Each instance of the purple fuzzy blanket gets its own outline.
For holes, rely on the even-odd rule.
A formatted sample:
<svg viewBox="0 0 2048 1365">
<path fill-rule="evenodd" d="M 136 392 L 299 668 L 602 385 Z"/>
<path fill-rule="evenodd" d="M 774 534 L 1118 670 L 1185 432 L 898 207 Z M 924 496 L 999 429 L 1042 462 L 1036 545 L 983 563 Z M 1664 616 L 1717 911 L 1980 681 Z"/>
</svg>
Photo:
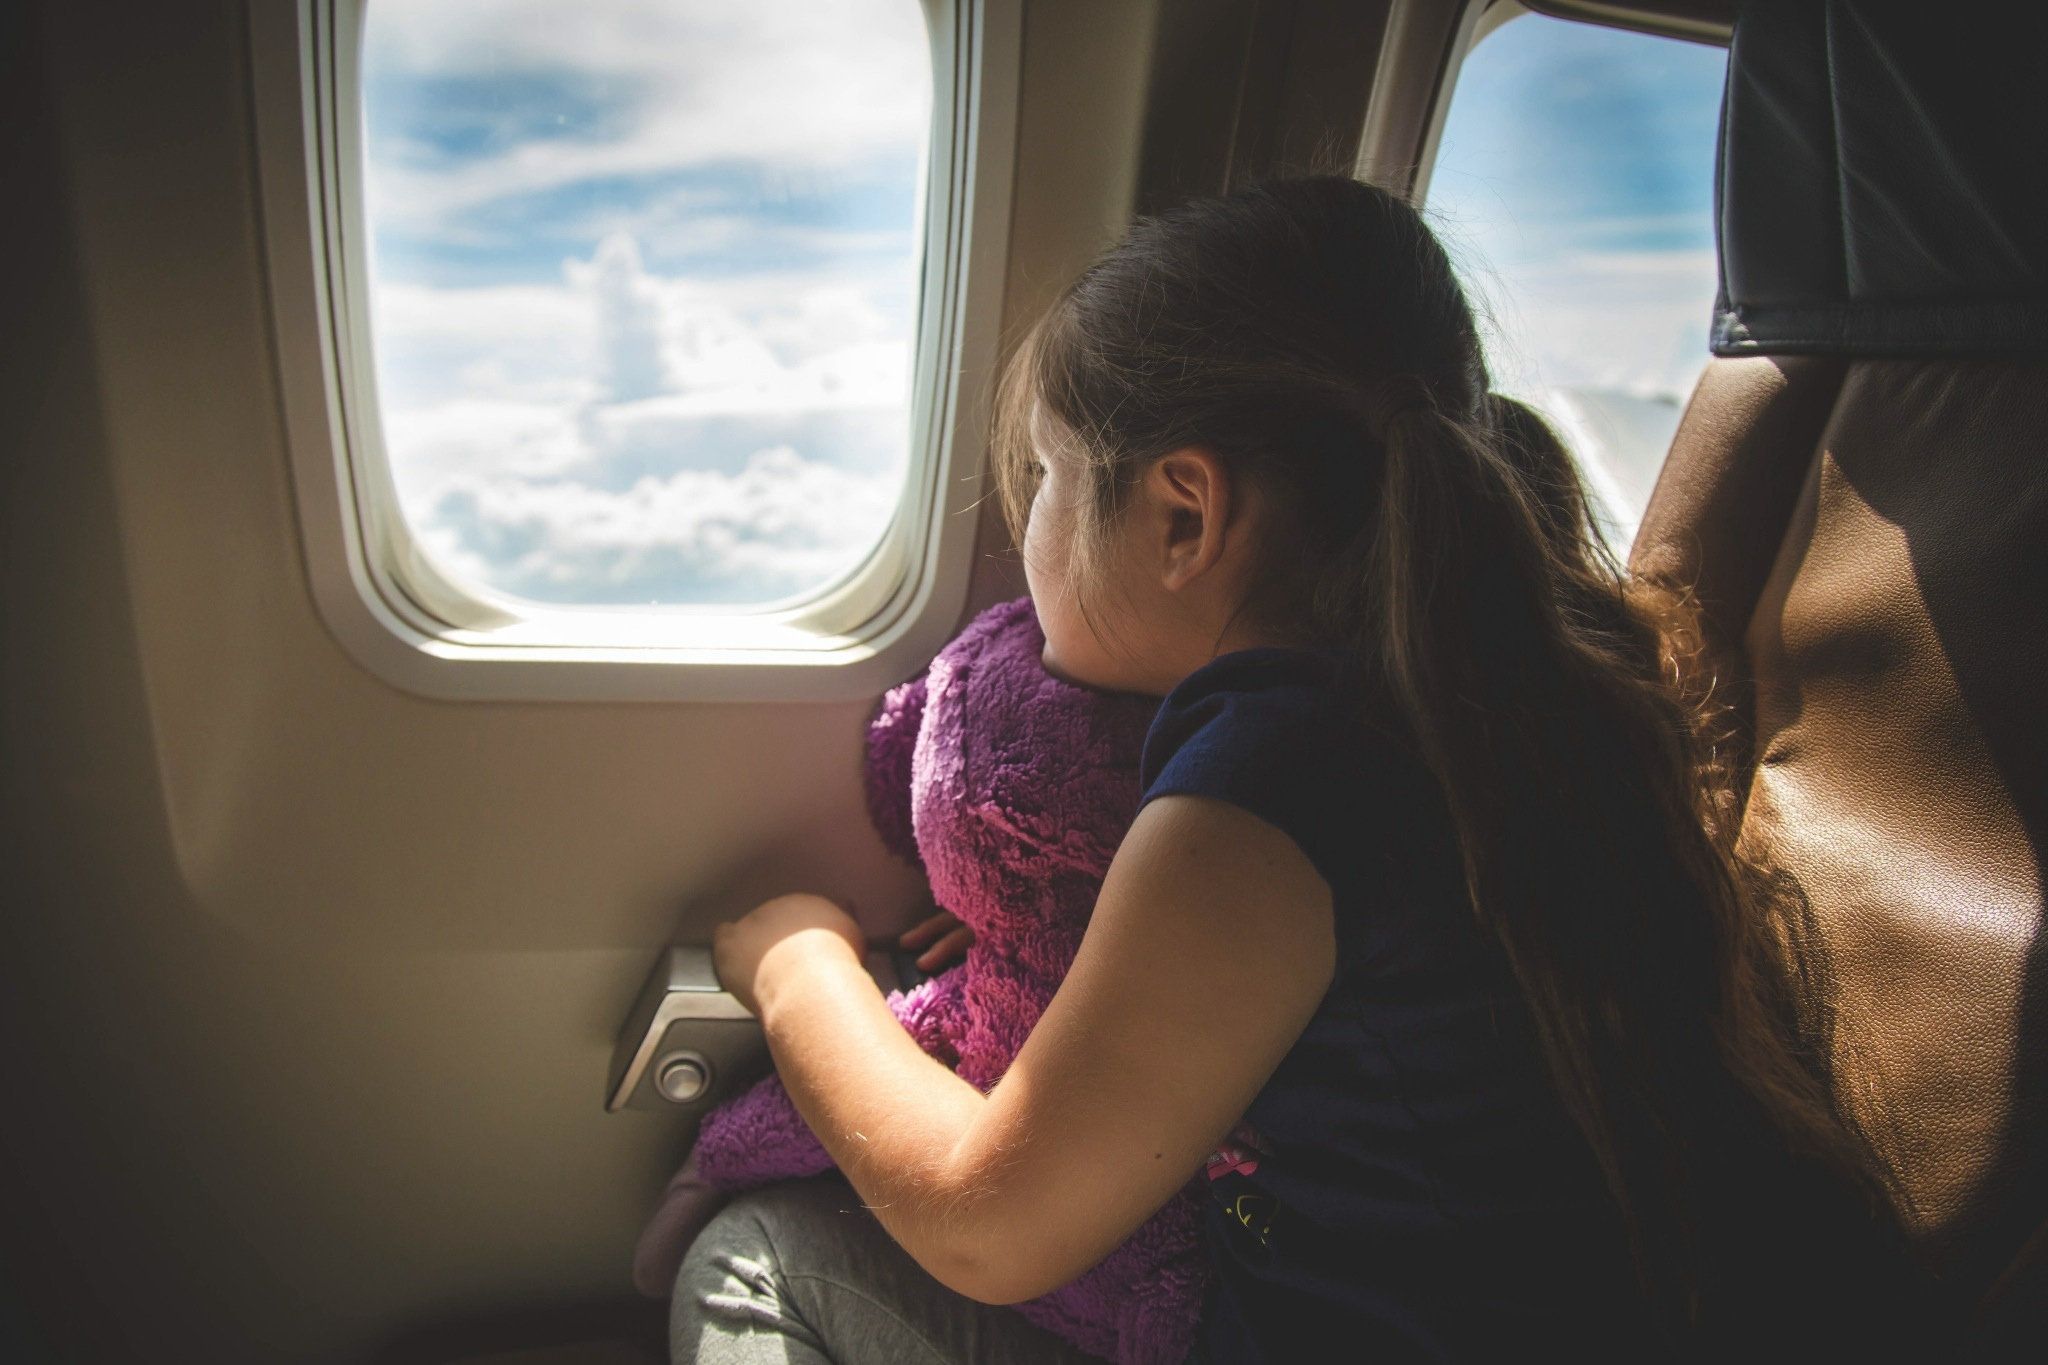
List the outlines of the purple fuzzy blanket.
<svg viewBox="0 0 2048 1365">
<path fill-rule="evenodd" d="M 986 1093 L 1001 1078 L 1069 968 L 1109 864 L 1136 811 L 1139 752 L 1157 703 L 1075 687 L 1047 674 L 1040 659 L 1044 640 L 1028 597 L 996 606 L 978 617 L 934 659 L 926 675 L 888 692 L 868 732 L 867 787 L 871 815 L 891 848 L 924 865 L 936 903 L 975 930 L 963 962 L 908 992 L 891 993 L 889 1006 L 926 1052 Z M 1198 1205 L 1185 1189 L 1093 1269 L 1051 1294 L 1015 1306 L 1028 1318 L 1091 1353 L 1131 1365 L 1183 1360 L 1211 1274 L 1197 1241 Z M 712 1185 L 733 1189 L 819 1173 L 833 1165 L 773 1076 L 705 1117 L 696 1146 L 697 1170 Z"/>
</svg>

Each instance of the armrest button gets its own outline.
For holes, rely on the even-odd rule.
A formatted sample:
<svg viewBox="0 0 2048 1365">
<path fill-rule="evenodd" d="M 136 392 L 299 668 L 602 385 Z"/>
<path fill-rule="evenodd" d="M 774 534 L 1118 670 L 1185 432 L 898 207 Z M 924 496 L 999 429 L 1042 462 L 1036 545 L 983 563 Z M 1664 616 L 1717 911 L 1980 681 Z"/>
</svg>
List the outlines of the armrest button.
<svg viewBox="0 0 2048 1365">
<path fill-rule="evenodd" d="M 688 1103 L 702 1096 L 710 1088 L 710 1066 L 701 1055 L 693 1053 L 676 1053 L 660 1060 L 656 1075 L 656 1088 L 665 1099 L 675 1103 Z"/>
</svg>

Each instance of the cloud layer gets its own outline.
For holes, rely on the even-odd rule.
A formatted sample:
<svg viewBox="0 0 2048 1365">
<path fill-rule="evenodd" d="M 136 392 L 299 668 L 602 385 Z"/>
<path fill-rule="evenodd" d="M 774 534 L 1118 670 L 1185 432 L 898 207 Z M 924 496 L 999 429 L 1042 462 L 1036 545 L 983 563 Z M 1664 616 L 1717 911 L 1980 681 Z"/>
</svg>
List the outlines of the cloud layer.
<svg viewBox="0 0 2048 1365">
<path fill-rule="evenodd" d="M 406 519 L 429 554 L 455 577 L 553 604 L 759 604 L 812 589 L 848 570 L 877 543 L 899 498 L 905 466 L 923 151 L 930 101 L 927 41 L 918 0 L 856 0 L 793 16 L 785 5 L 698 6 L 619 0 L 572 24 L 539 0 L 374 6 L 365 40 L 366 194 L 373 237 L 372 319 L 383 438 Z"/>
<path fill-rule="evenodd" d="M 453 574 L 544 603 L 766 603 L 818 586 L 854 565 L 880 539 L 901 489 L 908 443 L 909 340 L 867 292 L 830 278 L 761 278 L 745 291 L 656 277 L 643 270 L 632 239 L 616 235 L 601 241 L 588 261 L 569 261 L 561 287 L 399 292 L 392 310 L 413 323 L 380 331 L 380 369 L 411 402 L 388 403 L 384 435 L 403 505 L 423 544 Z"/>
</svg>

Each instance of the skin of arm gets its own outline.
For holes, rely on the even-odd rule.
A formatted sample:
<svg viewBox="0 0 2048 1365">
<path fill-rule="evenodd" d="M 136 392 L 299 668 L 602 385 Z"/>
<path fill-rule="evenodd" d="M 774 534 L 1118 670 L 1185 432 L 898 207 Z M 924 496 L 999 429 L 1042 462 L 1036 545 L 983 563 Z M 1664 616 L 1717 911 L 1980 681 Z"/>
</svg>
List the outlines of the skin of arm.
<svg viewBox="0 0 2048 1365">
<path fill-rule="evenodd" d="M 720 979 L 760 1015 L 778 1070 L 799 1111 L 889 1233 L 938 1281 L 983 1303 L 1013 1303 L 1051 1291 L 1095 1265 L 1183 1186 L 1247 1107 L 1312 1017 L 1335 973 L 1336 951 L 1330 889 L 1290 837 L 1239 807 L 1204 798 L 1167 795 L 1147 804 L 1118 850 L 1072 968 L 1005 1076 L 986 1096 L 923 1053 L 894 1019 L 861 963 L 860 931 L 835 907 L 814 897 L 785 897 L 718 931 Z"/>
</svg>

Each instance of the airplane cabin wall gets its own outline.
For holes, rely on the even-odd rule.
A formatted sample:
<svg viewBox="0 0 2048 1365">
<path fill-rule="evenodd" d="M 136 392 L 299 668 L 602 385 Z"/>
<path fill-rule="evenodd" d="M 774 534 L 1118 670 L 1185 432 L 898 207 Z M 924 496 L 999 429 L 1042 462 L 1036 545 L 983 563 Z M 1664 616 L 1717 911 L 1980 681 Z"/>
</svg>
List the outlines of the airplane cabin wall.
<svg viewBox="0 0 2048 1365">
<path fill-rule="evenodd" d="M 296 537 L 261 253 L 242 6 L 224 0 L 140 7 L 96 1 L 15 9 L 12 208 L 35 269 L 13 323 L 6 551 L 6 821 L 12 853 L 4 928 L 8 1274 L 18 1346 L 70 1358 L 429 1359 L 468 1322 L 524 1320 L 534 1338 L 612 1319 L 641 1217 L 686 1144 L 674 1118 L 602 1111 L 602 1082 L 615 1031 L 656 952 L 773 891 L 816 886 L 907 917 L 922 889 L 869 832 L 858 783 L 865 701 L 850 704 L 446 703 L 399 692 L 350 661 L 315 614 Z M 1025 317 L 1116 233 L 1131 206 L 1156 3 L 1033 0 L 1026 19 L 1014 231 L 1005 319 Z M 1023 591 L 990 502 L 968 610 Z"/>
</svg>

